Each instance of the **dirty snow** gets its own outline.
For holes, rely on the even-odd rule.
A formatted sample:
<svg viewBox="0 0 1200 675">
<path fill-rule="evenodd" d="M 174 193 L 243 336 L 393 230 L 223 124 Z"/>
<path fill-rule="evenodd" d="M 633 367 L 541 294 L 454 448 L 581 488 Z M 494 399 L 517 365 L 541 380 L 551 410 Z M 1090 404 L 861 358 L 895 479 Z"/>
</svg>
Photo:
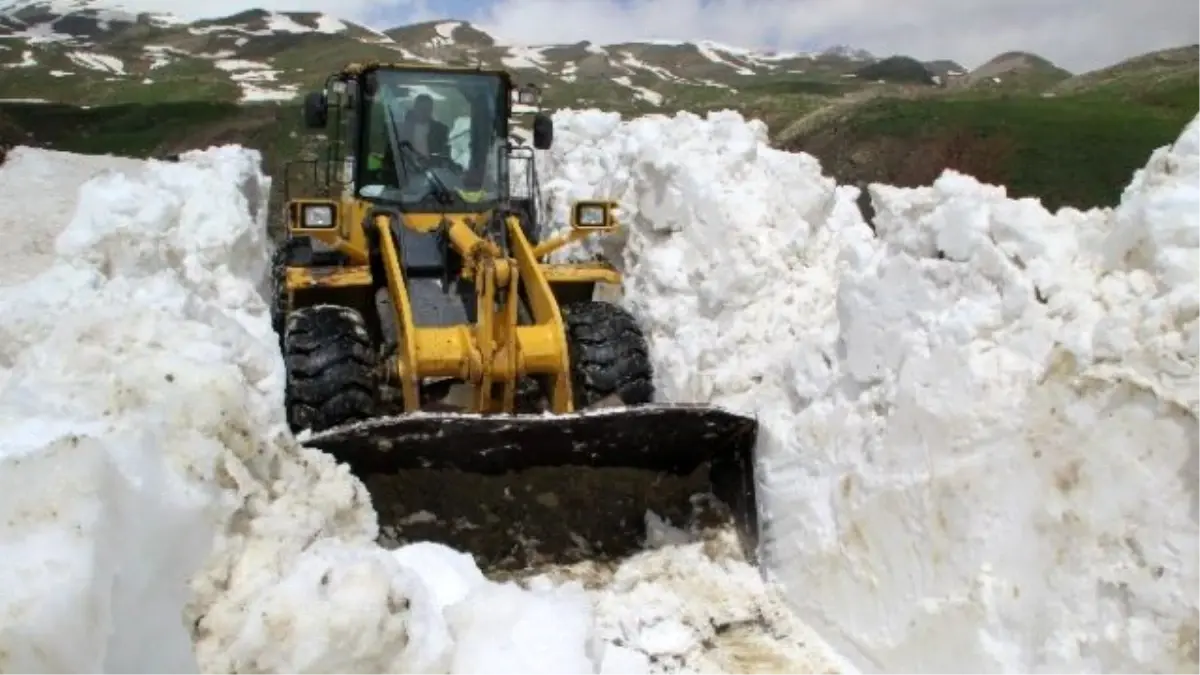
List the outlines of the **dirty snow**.
<svg viewBox="0 0 1200 675">
<path fill-rule="evenodd" d="M 273 32 L 296 33 L 306 33 L 313 32 L 312 28 L 298 22 L 286 14 L 272 12 L 267 14 L 265 18 L 267 26 L 266 30 Z"/>
<path fill-rule="evenodd" d="M 230 80 L 238 84 L 241 91 L 240 102 L 267 102 L 292 100 L 298 95 L 299 85 L 291 83 L 278 83 L 280 71 L 265 63 L 241 59 L 219 59 L 214 61 L 214 67 L 231 73 Z M 265 86 L 265 83 L 276 83 L 275 86 Z"/>
<path fill-rule="evenodd" d="M 501 60 L 505 67 L 516 69 L 526 69 L 545 70 L 548 64 L 543 52 L 546 47 L 508 46 L 506 55 Z"/>
<path fill-rule="evenodd" d="M 214 62 L 214 66 L 222 70 L 229 72 L 252 70 L 270 70 L 271 66 L 265 63 L 241 59 L 219 59 Z"/>
<path fill-rule="evenodd" d="M 5 67 L 10 68 L 19 68 L 32 67 L 38 65 L 38 61 L 34 57 L 32 50 L 22 50 L 21 61 L 14 63 L 5 64 Z"/>
<path fill-rule="evenodd" d="M 1119 672 L 1197 671 L 1197 398 L 1200 123 L 1191 123 L 1172 149 L 1158 150 L 1132 181 L 1118 210 L 1046 212 L 1035 200 L 1007 200 L 1004 191 L 950 171 L 926 189 L 873 188 L 876 237 L 854 207 L 857 191 L 822 177 L 816 160 L 767 148 L 765 129 L 730 113 L 619 121 L 614 114 L 559 112 L 555 145 L 543 167 L 559 224 L 565 223 L 567 199 L 609 195 L 622 201 L 627 239 L 566 255 L 608 253 L 626 271 L 625 302 L 648 326 L 661 396 L 668 399 L 710 401 L 758 414 L 767 566 L 801 616 L 864 669 L 892 671 Z"/>
<path fill-rule="evenodd" d="M 677 533 L 615 571 L 563 570 L 519 584 L 486 581 L 471 558 L 435 544 L 413 544 L 392 552 L 376 546 L 377 524 L 364 485 L 322 453 L 299 447 L 286 429 L 282 406 L 283 366 L 261 294 L 269 253 L 265 224 L 268 181 L 259 173 L 257 153 L 230 147 L 186 154 L 178 164 L 86 157 L 18 148 L 0 178 L 22 210 L 8 213 L 5 228 L 38 227 L 36 245 L 15 252 L 24 268 L 8 264 L 0 304 L 6 310 L 0 358 L 0 579 L 11 591 L 0 598 L 0 665 L 6 671 L 109 672 L 451 672 L 654 672 L 707 663 L 782 662 L 799 671 L 842 669 L 834 654 L 808 646 L 815 637 L 794 622 L 752 567 L 688 534 Z M 86 183 L 88 165 L 112 169 Z M 613 580 L 597 588 L 582 583 L 607 575 Z M 52 208 L 30 197 L 52 193 Z M 704 569 L 688 561 L 711 560 Z"/>
<path fill-rule="evenodd" d="M 281 84 L 274 87 L 262 86 L 261 82 L 274 81 L 274 73 L 269 71 L 243 73 L 239 76 L 235 75 L 231 79 L 237 82 L 241 90 L 240 102 L 246 103 L 259 102 L 281 102 L 293 100 L 299 95 L 299 85 L 293 84 Z"/>
<path fill-rule="evenodd" d="M 169 65 L 177 58 L 192 56 L 187 52 L 168 45 L 164 45 L 148 44 L 143 47 L 143 51 L 147 53 L 151 61 L 149 65 L 149 69 L 155 69 Z"/>
<path fill-rule="evenodd" d="M 0 36 L 0 40 L 21 40 L 31 44 L 43 44 L 69 42 L 75 40 L 73 35 L 55 32 L 52 21 L 39 24 L 33 24 L 25 26 L 20 30 L 15 30 Z"/>
<path fill-rule="evenodd" d="M 12 242 L 0 287 L 0 528 L 0 669 L 15 672 L 456 672 L 837 671 L 851 668 L 823 644 L 828 639 L 864 671 L 1196 671 L 1197 569 L 1196 499 L 1200 124 L 1193 121 L 1174 148 L 1157 151 L 1113 211 L 1053 213 L 952 172 L 927 189 L 874 188 L 876 236 L 855 209 L 856 188 L 834 186 L 811 157 L 770 150 L 763 126 L 731 113 L 621 120 L 614 113 L 557 113 L 557 147 L 542 158 L 556 222 L 564 223 L 568 197 L 618 198 L 629 232 L 591 250 L 611 255 L 627 273 L 624 301 L 646 324 L 664 398 L 713 401 L 759 415 L 766 571 L 783 598 L 721 539 L 678 532 L 648 516 L 653 547 L 616 569 L 557 569 L 519 584 L 487 581 L 469 557 L 432 543 L 387 551 L 374 544 L 378 527 L 363 485 L 323 454 L 297 446 L 282 419 L 282 365 L 261 292 L 267 265 L 266 188 L 257 153 L 230 147 L 188 154 L 178 163 L 137 162 L 16 148 L 0 172 L 0 195 L 15 206 L 0 218 Z"/>
<path fill-rule="evenodd" d="M 671 82 L 679 82 L 681 78 L 662 66 L 657 66 L 638 59 L 628 52 L 620 52 L 619 56 L 621 65 L 629 69 L 642 70 L 649 72 L 664 80 Z"/>
<path fill-rule="evenodd" d="M 316 26 L 312 27 L 301 23 L 286 13 L 272 12 L 266 12 L 263 18 L 266 27 L 257 29 L 245 25 L 222 23 L 217 23 L 205 26 L 188 26 L 188 32 L 194 35 L 206 35 L 216 33 L 236 33 L 248 36 L 269 36 L 279 33 L 301 34 L 318 32 L 323 33 L 337 33 L 346 29 L 346 24 L 339 20 L 324 14 L 318 14 L 315 19 Z"/>
<path fill-rule="evenodd" d="M 636 98 L 650 103 L 653 105 L 661 105 L 664 99 L 663 95 L 651 89 L 633 84 L 631 79 L 627 76 L 612 77 L 612 81 L 634 91 Z"/>
<path fill-rule="evenodd" d="M 728 54 L 729 50 L 722 45 L 719 45 L 705 41 L 702 41 L 695 44 L 696 49 L 706 58 L 715 63 L 727 66 L 733 69 L 738 75 L 754 75 L 755 71 L 738 64 L 726 58 L 720 54 L 718 50 L 724 51 Z"/>
<path fill-rule="evenodd" d="M 316 27 L 311 27 L 301 23 L 287 14 L 276 12 L 270 12 L 265 15 L 266 28 L 259 31 L 244 30 L 242 31 L 256 35 L 268 35 L 274 33 L 294 33 L 298 34 L 318 32 L 331 34 L 340 32 L 346 29 L 345 24 L 339 20 L 324 14 L 318 14 L 315 18 Z"/>
<path fill-rule="evenodd" d="M 347 30 L 347 25 L 341 20 L 326 14 L 317 14 L 315 21 L 316 23 L 315 31 L 320 33 L 333 34 Z"/>
<path fill-rule="evenodd" d="M 66 54 L 69 60 L 78 65 L 96 71 L 120 75 L 125 74 L 125 66 L 121 59 L 109 55 L 80 51 L 73 51 Z"/>
<path fill-rule="evenodd" d="M 453 41 L 454 32 L 461 24 L 462 22 L 452 21 L 438 23 L 434 27 L 435 32 L 442 38 L 448 41 Z"/>
</svg>

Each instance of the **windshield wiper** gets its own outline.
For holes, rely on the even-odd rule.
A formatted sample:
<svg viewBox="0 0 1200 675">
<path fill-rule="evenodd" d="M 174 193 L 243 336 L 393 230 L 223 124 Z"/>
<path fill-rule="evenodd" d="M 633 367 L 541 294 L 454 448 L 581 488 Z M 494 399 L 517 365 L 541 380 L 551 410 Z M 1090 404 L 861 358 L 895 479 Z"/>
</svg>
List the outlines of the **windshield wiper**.
<svg viewBox="0 0 1200 675">
<path fill-rule="evenodd" d="M 425 164 L 422 156 L 408 140 L 399 142 L 399 148 L 403 151 L 407 151 L 408 160 L 420 171 L 424 174 L 431 184 L 433 196 L 443 205 L 450 205 L 455 199 L 454 192 Z"/>
</svg>

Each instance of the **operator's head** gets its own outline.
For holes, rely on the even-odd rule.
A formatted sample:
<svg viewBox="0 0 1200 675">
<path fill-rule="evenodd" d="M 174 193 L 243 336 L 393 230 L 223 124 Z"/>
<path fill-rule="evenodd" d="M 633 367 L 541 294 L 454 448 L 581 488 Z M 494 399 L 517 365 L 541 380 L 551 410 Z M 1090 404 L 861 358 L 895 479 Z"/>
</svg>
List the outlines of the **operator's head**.
<svg viewBox="0 0 1200 675">
<path fill-rule="evenodd" d="M 427 94 L 420 94 L 415 98 L 412 111 L 417 121 L 424 122 L 431 120 L 433 109 L 433 101 L 431 96 Z"/>
</svg>

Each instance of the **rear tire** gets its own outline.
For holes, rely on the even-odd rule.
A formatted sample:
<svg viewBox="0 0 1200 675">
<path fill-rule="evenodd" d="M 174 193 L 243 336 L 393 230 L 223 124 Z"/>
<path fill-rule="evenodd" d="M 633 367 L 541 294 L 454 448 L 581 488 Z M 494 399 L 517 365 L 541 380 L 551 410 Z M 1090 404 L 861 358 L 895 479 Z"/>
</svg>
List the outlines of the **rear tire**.
<svg viewBox="0 0 1200 675">
<path fill-rule="evenodd" d="M 363 317 L 353 309 L 331 305 L 319 305 L 296 310 L 287 316 L 283 353 L 287 370 L 287 386 L 285 400 L 289 425 L 295 431 L 310 429 L 315 432 L 346 423 L 370 418 L 376 414 L 379 394 L 378 359 Z"/>
<path fill-rule="evenodd" d="M 566 327 L 573 395 L 576 410 L 582 410 L 606 399 L 617 399 L 623 405 L 637 405 L 649 403 L 654 399 L 653 370 L 650 362 L 648 346 L 643 333 L 633 316 L 625 310 L 610 303 L 598 301 L 568 303 L 561 308 Z"/>
<path fill-rule="evenodd" d="M 273 329 L 277 336 L 279 347 L 283 350 L 283 338 L 286 325 L 286 308 L 288 303 L 286 283 L 286 270 L 288 259 L 287 243 L 285 242 L 279 245 L 273 253 L 271 259 L 270 286 L 269 290 L 270 314 Z"/>
</svg>

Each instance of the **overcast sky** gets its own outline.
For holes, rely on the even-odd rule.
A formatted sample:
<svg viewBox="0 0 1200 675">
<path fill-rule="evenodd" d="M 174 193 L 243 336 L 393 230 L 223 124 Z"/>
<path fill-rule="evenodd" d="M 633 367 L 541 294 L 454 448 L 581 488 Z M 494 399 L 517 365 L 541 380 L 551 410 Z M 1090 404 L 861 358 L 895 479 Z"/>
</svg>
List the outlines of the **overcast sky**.
<svg viewBox="0 0 1200 675">
<path fill-rule="evenodd" d="M 881 56 L 901 53 L 923 59 L 950 58 L 972 68 L 1003 51 L 1021 50 L 1039 53 L 1073 72 L 1105 66 L 1138 53 L 1200 41 L 1200 4 L 1195 0 L 328 0 L 208 0 L 203 3 L 184 3 L 177 0 L 116 0 L 131 8 L 210 16 L 228 14 L 256 5 L 267 9 L 322 11 L 380 28 L 435 18 L 458 18 L 473 21 L 502 40 L 523 43 L 591 41 L 605 43 L 636 40 L 640 38 L 708 39 L 740 46 L 782 49 L 817 49 L 839 44 L 863 48 Z"/>
</svg>

